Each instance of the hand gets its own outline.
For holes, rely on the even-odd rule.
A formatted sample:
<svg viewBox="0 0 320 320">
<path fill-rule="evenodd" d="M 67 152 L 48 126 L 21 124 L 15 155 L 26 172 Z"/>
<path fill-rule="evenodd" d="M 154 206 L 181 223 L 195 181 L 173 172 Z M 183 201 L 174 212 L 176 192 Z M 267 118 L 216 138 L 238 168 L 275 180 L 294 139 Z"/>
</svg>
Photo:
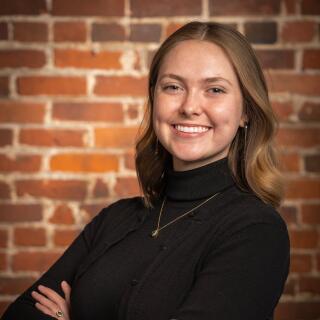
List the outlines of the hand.
<svg viewBox="0 0 320 320">
<path fill-rule="evenodd" d="M 38 285 L 38 289 L 41 293 L 35 292 L 37 291 L 32 291 L 31 296 L 37 301 L 35 305 L 37 309 L 38 309 L 44 313 L 53 317 L 60 320 L 70 320 L 70 298 L 71 288 L 66 281 L 61 281 L 61 287 L 65 295 L 65 299 L 58 294 L 58 293 L 51 289 L 42 285 Z"/>
</svg>

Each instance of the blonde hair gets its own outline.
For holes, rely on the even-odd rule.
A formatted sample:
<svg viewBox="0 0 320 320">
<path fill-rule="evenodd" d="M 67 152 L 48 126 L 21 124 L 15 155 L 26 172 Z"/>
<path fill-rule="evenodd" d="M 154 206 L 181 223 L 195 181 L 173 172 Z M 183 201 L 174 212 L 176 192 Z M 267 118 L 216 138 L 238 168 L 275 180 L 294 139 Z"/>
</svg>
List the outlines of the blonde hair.
<svg viewBox="0 0 320 320">
<path fill-rule="evenodd" d="M 243 106 L 247 121 L 247 129 L 239 128 L 232 142 L 228 155 L 228 160 L 235 182 L 241 189 L 252 192 L 265 202 L 275 206 L 279 206 L 283 193 L 283 184 L 281 175 L 278 169 L 275 148 L 273 143 L 277 122 L 269 101 L 267 85 L 262 71 L 253 49 L 243 35 L 229 26 L 217 23 L 205 22 L 192 22 L 183 26 L 166 39 L 155 54 L 150 67 L 148 90 L 148 103 L 141 126 L 139 138 L 136 145 L 136 169 L 140 187 L 143 193 L 146 206 L 152 207 L 154 202 L 163 194 L 166 183 L 165 169 L 170 164 L 171 154 L 159 144 L 153 126 L 152 118 L 154 91 L 161 65 L 168 52 L 182 41 L 191 40 L 200 40 L 214 43 L 223 49 L 233 66 L 239 82 L 243 98 Z"/>
</svg>

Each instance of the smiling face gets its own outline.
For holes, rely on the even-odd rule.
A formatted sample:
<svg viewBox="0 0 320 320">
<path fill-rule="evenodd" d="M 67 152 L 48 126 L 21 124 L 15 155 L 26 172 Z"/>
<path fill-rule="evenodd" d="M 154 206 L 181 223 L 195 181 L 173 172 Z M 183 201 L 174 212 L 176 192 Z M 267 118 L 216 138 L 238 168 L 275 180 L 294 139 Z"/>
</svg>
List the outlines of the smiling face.
<svg viewBox="0 0 320 320">
<path fill-rule="evenodd" d="M 236 75 L 231 64 L 223 50 L 218 46 L 210 42 L 195 40 L 189 40 L 181 42 L 166 55 L 160 68 L 154 93 L 153 124 L 155 132 L 162 145 L 172 156 L 174 169 L 180 171 L 192 169 L 215 161 L 227 156 L 231 143 L 237 132 L 239 126 L 244 126 L 245 116 L 243 115 L 242 96 Z"/>
</svg>

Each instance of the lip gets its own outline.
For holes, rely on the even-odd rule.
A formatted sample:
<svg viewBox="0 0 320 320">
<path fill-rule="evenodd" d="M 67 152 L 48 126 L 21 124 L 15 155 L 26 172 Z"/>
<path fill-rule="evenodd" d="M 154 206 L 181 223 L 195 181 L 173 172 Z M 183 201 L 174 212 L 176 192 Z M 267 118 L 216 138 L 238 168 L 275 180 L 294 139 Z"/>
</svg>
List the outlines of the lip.
<svg viewBox="0 0 320 320">
<path fill-rule="evenodd" d="M 172 130 L 174 133 L 176 135 L 180 137 L 186 138 L 190 138 L 201 137 L 208 133 L 211 129 L 212 127 L 204 125 L 190 124 L 189 124 L 176 123 L 171 125 Z M 178 131 L 175 127 L 175 125 L 179 125 L 183 126 L 192 127 L 198 126 L 207 127 L 209 130 L 202 132 L 191 132 L 193 133 Z"/>
<path fill-rule="evenodd" d="M 172 126 L 181 125 L 181 126 L 192 127 L 206 127 L 210 129 L 211 128 L 212 128 L 211 126 L 207 125 L 191 123 L 182 123 L 178 122 L 180 123 L 173 123 Z"/>
</svg>

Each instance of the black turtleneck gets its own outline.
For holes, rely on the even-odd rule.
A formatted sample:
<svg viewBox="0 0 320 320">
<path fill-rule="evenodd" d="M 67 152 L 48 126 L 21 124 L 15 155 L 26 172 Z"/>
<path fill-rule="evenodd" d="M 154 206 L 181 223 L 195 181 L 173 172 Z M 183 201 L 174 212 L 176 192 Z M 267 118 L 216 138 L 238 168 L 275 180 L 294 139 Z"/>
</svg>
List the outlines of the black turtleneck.
<svg viewBox="0 0 320 320">
<path fill-rule="evenodd" d="M 152 210 L 143 209 L 140 198 L 127 199 L 113 205 L 113 209 L 105 209 L 70 247 L 67 252 L 39 282 L 56 289 L 60 286 L 51 279 L 71 281 L 72 291 L 71 303 L 73 318 L 78 320 L 101 319 L 119 320 L 128 319 L 153 319 L 170 320 L 166 315 L 176 311 L 178 320 L 233 319 L 247 319 L 262 320 L 271 319 L 271 314 L 281 294 L 288 271 L 288 238 L 285 224 L 272 207 L 265 204 L 255 196 L 241 191 L 236 187 L 229 169 L 227 157 L 196 169 L 178 172 L 171 169 L 166 172 L 165 202 L 160 223 L 160 228 L 211 197 L 217 195 L 196 210 L 161 230 L 158 237 L 153 238 L 149 235 L 156 228 L 161 205 L 164 199 L 160 199 Z M 140 290 L 138 283 L 147 277 L 146 272 L 151 266 L 161 262 L 164 254 L 186 232 L 190 232 L 180 249 L 171 253 L 172 259 L 177 259 L 169 268 L 178 273 L 169 280 L 160 280 L 168 271 L 166 267 L 149 283 L 144 280 L 145 288 L 149 287 L 150 294 L 143 295 L 141 303 L 129 303 Z M 199 285 L 199 293 L 178 311 L 172 300 L 177 299 L 178 306 L 185 292 L 183 279 L 192 280 L 195 276 L 193 269 L 206 255 L 208 264 L 206 273 L 212 277 L 219 274 L 218 278 L 209 278 Z M 11 308 L 3 320 L 20 319 L 17 315 L 21 314 L 30 319 L 51 319 L 30 308 L 30 289 Z M 138 227 L 132 227 L 116 240 L 104 240 L 104 234 L 111 233 L 125 222 L 116 222 L 127 210 L 132 217 L 138 210 L 141 217 Z M 261 266 L 272 259 L 272 270 L 260 273 Z M 153 310 L 162 300 L 165 295 L 169 300 L 158 310 Z M 86 268 L 79 277 L 79 266 L 84 260 Z M 158 297 L 152 298 L 154 286 L 159 287 Z M 251 303 L 253 309 L 247 312 L 249 299 L 257 299 Z M 167 288 L 178 290 L 171 298 Z M 108 250 L 99 249 L 103 240 Z M 261 298 L 256 290 L 263 290 Z M 214 251 L 208 254 L 209 247 Z M 95 243 L 91 249 L 89 243 Z M 193 230 L 189 228 L 203 228 Z M 228 295 L 232 301 L 228 302 Z"/>
</svg>

